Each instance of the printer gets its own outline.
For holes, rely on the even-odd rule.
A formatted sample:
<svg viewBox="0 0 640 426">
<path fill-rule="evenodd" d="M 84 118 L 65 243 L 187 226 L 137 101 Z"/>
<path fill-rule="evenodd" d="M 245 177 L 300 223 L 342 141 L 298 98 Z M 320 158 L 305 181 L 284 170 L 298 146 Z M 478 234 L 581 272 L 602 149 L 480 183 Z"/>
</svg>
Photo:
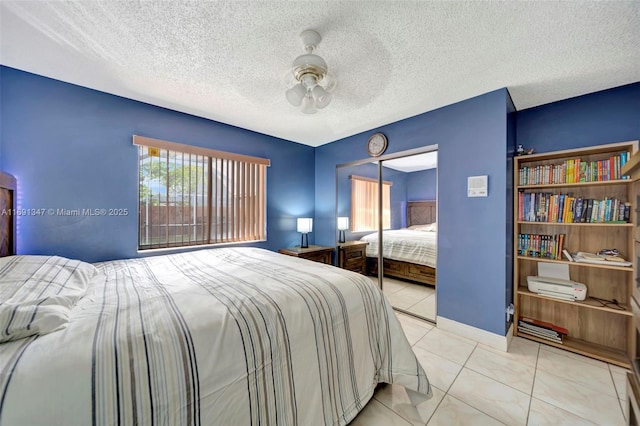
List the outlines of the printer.
<svg viewBox="0 0 640 426">
<path fill-rule="evenodd" d="M 577 301 L 585 300 L 587 293 L 587 287 L 583 284 L 569 280 L 551 277 L 535 276 L 527 276 L 527 283 L 529 291 L 539 294 L 564 300 Z"/>
</svg>

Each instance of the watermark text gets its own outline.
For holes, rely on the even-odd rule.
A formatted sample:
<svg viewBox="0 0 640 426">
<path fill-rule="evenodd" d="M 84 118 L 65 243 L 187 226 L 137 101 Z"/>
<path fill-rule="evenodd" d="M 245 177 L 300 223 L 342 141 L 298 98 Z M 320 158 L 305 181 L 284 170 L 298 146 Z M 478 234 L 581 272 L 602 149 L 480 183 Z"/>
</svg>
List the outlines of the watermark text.
<svg viewBox="0 0 640 426">
<path fill-rule="evenodd" d="M 105 216 L 129 216 L 129 209 L 125 208 L 79 208 L 73 209 L 55 208 L 26 208 L 6 209 L 0 209 L 0 215 L 5 216 L 47 216 L 70 217 L 76 216 L 80 217 Z"/>
</svg>

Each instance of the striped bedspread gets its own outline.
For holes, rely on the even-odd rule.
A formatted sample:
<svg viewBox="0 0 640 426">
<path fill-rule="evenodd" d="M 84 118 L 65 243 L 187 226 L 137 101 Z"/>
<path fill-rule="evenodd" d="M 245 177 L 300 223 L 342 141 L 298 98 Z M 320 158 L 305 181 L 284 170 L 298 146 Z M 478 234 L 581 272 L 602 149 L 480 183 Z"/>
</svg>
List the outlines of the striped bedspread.
<svg viewBox="0 0 640 426">
<path fill-rule="evenodd" d="M 95 264 L 103 276 L 72 309 L 68 328 L 42 336 L 35 336 L 0 344 L 0 425 L 136 425 L 344 425 L 354 418 L 370 399 L 378 382 L 397 383 L 424 395 L 431 393 L 427 377 L 416 359 L 389 304 L 367 277 L 348 271 L 255 248 L 224 248 Z"/>
<path fill-rule="evenodd" d="M 437 251 L 437 233 L 404 229 L 388 230 L 383 231 L 383 257 L 389 259 L 414 263 L 431 267 L 436 269 Z M 375 233 L 363 237 L 360 239 L 369 242 L 366 252 L 367 257 L 378 257 L 378 235 Z"/>
</svg>

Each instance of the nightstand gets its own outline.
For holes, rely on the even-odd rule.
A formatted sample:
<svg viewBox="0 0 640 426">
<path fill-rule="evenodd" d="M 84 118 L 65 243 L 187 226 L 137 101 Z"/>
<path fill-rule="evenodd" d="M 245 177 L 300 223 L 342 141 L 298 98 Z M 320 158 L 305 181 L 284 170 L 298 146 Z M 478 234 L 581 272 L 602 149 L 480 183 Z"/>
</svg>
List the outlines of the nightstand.
<svg viewBox="0 0 640 426">
<path fill-rule="evenodd" d="M 344 243 L 339 243 L 337 247 L 338 251 L 338 266 L 341 268 L 361 273 L 361 274 L 366 275 L 366 247 L 369 242 L 359 241 L 347 241 Z"/>
<path fill-rule="evenodd" d="M 293 247 L 278 250 L 280 253 L 291 256 L 298 257 L 321 263 L 332 265 L 333 263 L 333 248 L 324 246 L 314 245 L 309 245 L 309 248 Z"/>
</svg>

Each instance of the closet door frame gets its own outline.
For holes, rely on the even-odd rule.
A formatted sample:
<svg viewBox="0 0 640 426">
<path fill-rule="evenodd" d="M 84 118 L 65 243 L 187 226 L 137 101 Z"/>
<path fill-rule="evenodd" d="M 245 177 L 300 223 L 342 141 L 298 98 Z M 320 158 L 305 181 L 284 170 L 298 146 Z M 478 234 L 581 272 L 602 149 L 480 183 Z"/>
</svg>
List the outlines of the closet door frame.
<svg viewBox="0 0 640 426">
<path fill-rule="evenodd" d="M 383 291 L 383 271 L 384 267 L 383 262 L 383 251 L 381 250 L 383 241 L 382 195 L 383 167 L 384 161 L 420 154 L 436 151 L 438 150 L 438 145 L 434 144 L 426 146 L 384 155 L 377 157 L 372 157 L 336 165 L 336 180 L 335 185 L 336 195 L 335 206 L 334 223 L 337 223 L 337 218 L 339 214 L 339 169 L 354 166 L 373 163 L 378 163 L 378 217 L 378 227 L 377 231 L 378 235 L 378 286 Z M 336 238 L 335 245 L 337 246 L 338 243 Z M 436 189 L 436 199 L 437 197 L 437 187 Z M 404 312 L 404 310 L 396 309 Z"/>
</svg>

